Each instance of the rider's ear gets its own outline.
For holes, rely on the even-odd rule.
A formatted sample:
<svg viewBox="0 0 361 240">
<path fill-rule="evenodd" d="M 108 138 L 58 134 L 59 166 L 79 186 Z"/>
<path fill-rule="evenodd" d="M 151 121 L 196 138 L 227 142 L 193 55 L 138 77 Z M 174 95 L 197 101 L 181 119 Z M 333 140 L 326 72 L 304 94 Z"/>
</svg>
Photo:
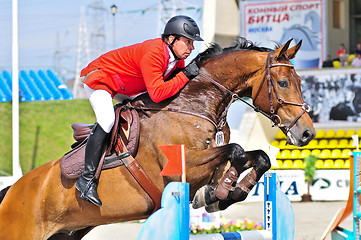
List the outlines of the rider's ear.
<svg viewBox="0 0 361 240">
<path fill-rule="evenodd" d="M 283 57 L 287 50 L 290 44 L 293 39 L 288 40 L 284 45 L 283 45 L 274 51 L 272 55 L 276 58 L 277 61 L 281 59 Z"/>
<path fill-rule="evenodd" d="M 300 40 L 300 42 L 296 45 L 286 51 L 286 53 L 285 53 L 288 58 L 288 59 L 292 59 L 294 58 L 296 54 L 299 50 L 302 44 L 302 40 Z"/>
</svg>

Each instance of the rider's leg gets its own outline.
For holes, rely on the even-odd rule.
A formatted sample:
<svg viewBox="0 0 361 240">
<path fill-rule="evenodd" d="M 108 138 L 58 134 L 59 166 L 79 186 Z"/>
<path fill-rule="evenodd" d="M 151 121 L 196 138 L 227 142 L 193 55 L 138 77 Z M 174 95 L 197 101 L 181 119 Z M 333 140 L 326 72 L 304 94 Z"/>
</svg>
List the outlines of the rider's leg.
<svg viewBox="0 0 361 240">
<path fill-rule="evenodd" d="M 78 179 L 75 185 L 76 187 L 81 193 L 78 197 L 82 199 L 90 202 L 98 206 L 103 205 L 97 193 L 98 181 L 95 177 L 95 174 L 102 154 L 104 149 L 104 143 L 107 136 L 108 135 L 97 122 L 94 126 L 92 131 L 88 138 L 86 146 L 85 155 L 85 165 L 82 174 Z"/>
<path fill-rule="evenodd" d="M 79 198 L 90 202 L 98 206 L 103 205 L 97 193 L 98 181 L 95 177 L 95 175 L 100 159 L 104 149 L 104 144 L 114 124 L 115 118 L 111 94 L 104 90 L 93 90 L 84 85 L 94 112 L 96 116 L 97 122 L 94 126 L 92 131 L 88 138 L 85 153 L 85 167 L 82 173 L 81 177 L 79 177 L 75 185 L 80 192 Z"/>
</svg>

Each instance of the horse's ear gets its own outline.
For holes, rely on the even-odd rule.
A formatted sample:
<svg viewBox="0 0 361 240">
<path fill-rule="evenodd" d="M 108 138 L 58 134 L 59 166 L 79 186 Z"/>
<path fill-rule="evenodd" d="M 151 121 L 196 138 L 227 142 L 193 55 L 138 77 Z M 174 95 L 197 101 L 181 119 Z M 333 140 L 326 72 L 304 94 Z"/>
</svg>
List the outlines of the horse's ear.
<svg viewBox="0 0 361 240">
<path fill-rule="evenodd" d="M 299 50 L 302 44 L 302 40 L 300 40 L 300 42 L 296 45 L 286 51 L 286 56 L 289 58 L 287 59 L 292 59 L 294 58 L 296 54 Z"/>
<path fill-rule="evenodd" d="M 286 52 L 290 44 L 293 39 L 292 38 L 289 40 L 283 45 L 274 51 L 273 55 L 274 55 L 277 60 L 280 60 L 282 57 Z"/>
</svg>

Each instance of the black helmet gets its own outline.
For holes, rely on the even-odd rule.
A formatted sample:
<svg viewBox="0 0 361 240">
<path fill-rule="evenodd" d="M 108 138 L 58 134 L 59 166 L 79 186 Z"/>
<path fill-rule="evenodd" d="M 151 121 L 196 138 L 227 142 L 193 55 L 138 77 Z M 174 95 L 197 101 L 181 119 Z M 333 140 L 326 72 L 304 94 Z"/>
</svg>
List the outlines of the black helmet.
<svg viewBox="0 0 361 240">
<path fill-rule="evenodd" d="M 179 15 L 171 18 L 167 23 L 165 27 L 163 35 L 178 35 L 197 41 L 203 41 L 203 40 L 200 36 L 200 31 L 195 21 L 191 18 L 187 16 Z"/>
</svg>

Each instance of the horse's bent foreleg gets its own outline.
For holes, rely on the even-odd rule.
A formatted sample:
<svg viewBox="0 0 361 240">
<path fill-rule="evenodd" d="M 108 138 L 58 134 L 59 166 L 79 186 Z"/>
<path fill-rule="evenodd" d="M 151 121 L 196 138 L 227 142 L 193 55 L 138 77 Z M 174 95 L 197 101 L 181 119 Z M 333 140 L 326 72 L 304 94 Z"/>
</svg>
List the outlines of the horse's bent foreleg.
<svg viewBox="0 0 361 240">
<path fill-rule="evenodd" d="M 271 166 L 269 158 L 267 154 L 261 150 L 260 150 L 255 151 L 249 152 L 248 151 L 247 156 L 252 160 L 248 161 L 250 163 L 249 167 L 252 167 L 252 170 L 237 184 L 235 189 L 233 193 L 231 194 L 231 198 L 237 201 L 244 201 L 246 198 L 248 194 L 257 183 L 264 173 L 269 170 Z"/>
<path fill-rule="evenodd" d="M 221 189 L 220 191 L 216 192 L 211 185 L 207 185 L 203 187 L 197 192 L 195 197 L 193 200 L 193 208 L 198 208 L 207 205 L 209 205 L 222 199 L 226 199 L 230 191 L 237 180 L 240 174 L 245 168 L 243 167 L 247 165 L 247 156 L 245 152 L 241 146 L 237 144 L 229 144 L 222 147 L 227 151 L 222 161 L 230 160 L 231 164 L 230 168 L 221 180 L 221 184 L 217 185 L 217 189 Z"/>
<path fill-rule="evenodd" d="M 188 150 L 186 154 L 187 154 L 187 176 L 187 180 L 193 187 L 193 191 L 191 188 L 191 192 L 192 192 L 205 184 L 209 183 L 212 177 L 214 177 L 215 171 L 222 170 L 226 165 L 231 158 L 236 144 L 230 144 L 222 146 L 203 150 Z"/>
<path fill-rule="evenodd" d="M 261 177 L 271 166 L 270 161 L 266 153 L 260 150 L 245 152 L 243 150 L 240 146 L 235 144 L 233 149 L 230 168 L 220 182 L 216 189 L 209 185 L 205 186 L 198 191 L 193 201 L 193 208 L 200 208 L 198 207 L 206 206 L 207 211 L 212 212 L 225 209 L 233 203 L 245 200 L 251 190 L 257 183 Z M 236 185 L 237 180 L 240 174 L 251 167 L 253 169 Z"/>
<path fill-rule="evenodd" d="M 248 168 L 253 168 L 234 188 L 229 194 L 226 199 L 223 199 L 210 205 L 206 206 L 206 210 L 209 212 L 219 211 L 220 210 L 224 210 L 235 202 L 244 201 L 252 189 L 258 182 L 264 173 L 270 169 L 271 165 L 268 155 L 264 151 L 260 150 L 252 151 L 246 153 L 248 161 L 244 166 L 244 170 Z"/>
</svg>

